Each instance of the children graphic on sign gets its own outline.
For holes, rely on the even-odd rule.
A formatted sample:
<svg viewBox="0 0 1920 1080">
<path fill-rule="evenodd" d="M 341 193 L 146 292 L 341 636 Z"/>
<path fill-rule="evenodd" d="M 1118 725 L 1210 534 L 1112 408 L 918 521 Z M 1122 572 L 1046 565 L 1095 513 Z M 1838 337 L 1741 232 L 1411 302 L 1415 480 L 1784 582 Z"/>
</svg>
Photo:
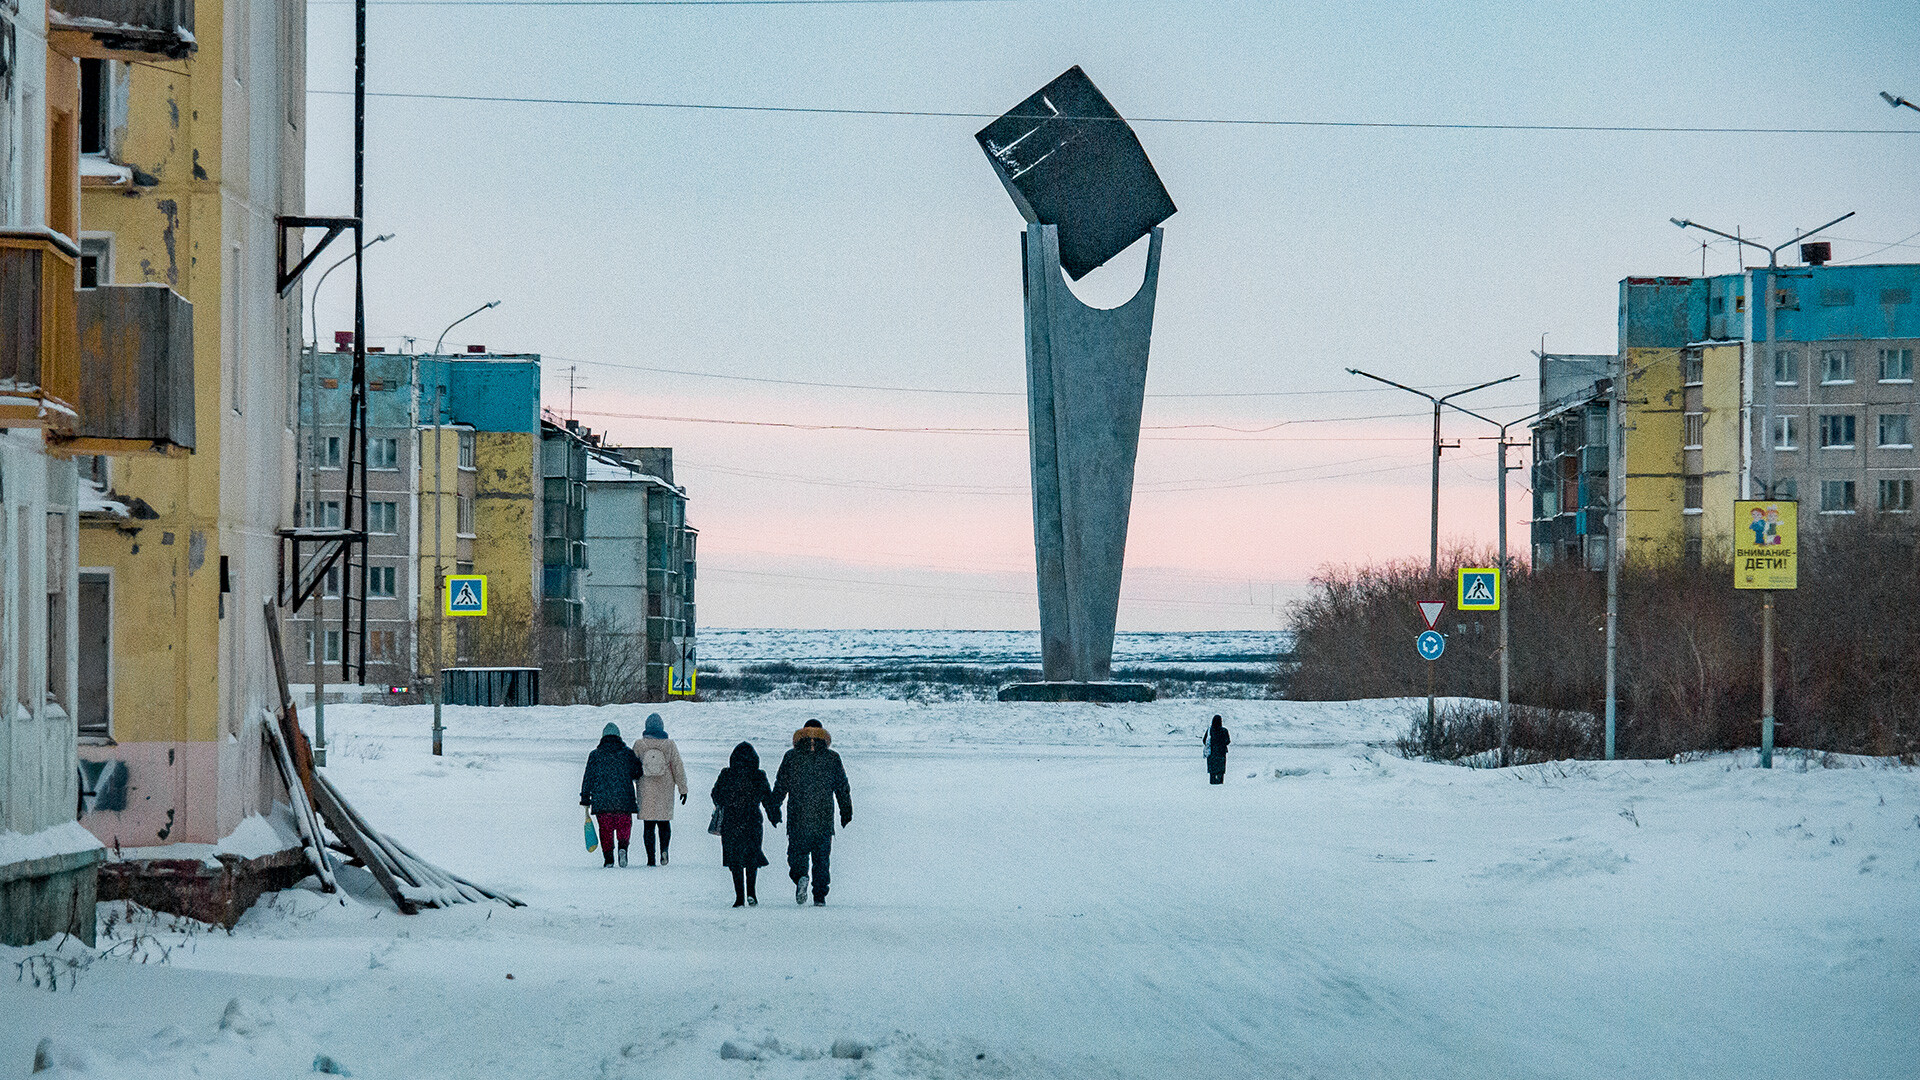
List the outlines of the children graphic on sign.
<svg viewBox="0 0 1920 1080">
<path fill-rule="evenodd" d="M 1746 527 L 1754 533 L 1754 546 L 1765 546 L 1768 542 L 1769 526 L 1766 513 L 1761 507 L 1756 506 L 1751 509 L 1751 519 Z M 1775 514 L 1777 521 L 1777 510 Z"/>
</svg>

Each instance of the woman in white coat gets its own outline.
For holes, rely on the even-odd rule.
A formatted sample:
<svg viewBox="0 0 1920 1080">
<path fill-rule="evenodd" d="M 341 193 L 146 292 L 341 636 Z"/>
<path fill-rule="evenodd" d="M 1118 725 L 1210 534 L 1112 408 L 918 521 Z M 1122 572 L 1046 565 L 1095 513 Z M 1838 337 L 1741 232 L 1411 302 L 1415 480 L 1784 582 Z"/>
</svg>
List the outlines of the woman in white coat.
<svg viewBox="0 0 1920 1080">
<path fill-rule="evenodd" d="M 642 767 L 639 785 L 643 841 L 649 866 L 656 866 L 656 836 L 658 865 L 667 864 L 676 787 L 679 802 L 684 805 L 689 791 L 681 755 L 674 742 L 667 736 L 662 718 L 656 712 L 647 718 L 643 735 L 632 747 Z"/>
</svg>

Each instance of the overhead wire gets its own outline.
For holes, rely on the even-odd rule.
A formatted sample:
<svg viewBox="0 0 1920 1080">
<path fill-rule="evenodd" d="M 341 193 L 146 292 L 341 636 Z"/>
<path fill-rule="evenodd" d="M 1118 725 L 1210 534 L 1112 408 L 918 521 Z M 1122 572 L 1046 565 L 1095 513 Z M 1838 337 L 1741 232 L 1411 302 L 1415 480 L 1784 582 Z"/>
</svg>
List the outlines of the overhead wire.
<svg viewBox="0 0 1920 1080">
<path fill-rule="evenodd" d="M 1735 126 L 1507 123 L 1327 120 L 1182 116 L 1064 117 L 1057 118 L 1142 124 L 1379 130 L 1498 131 L 1561 133 L 1827 135 L 1863 135 L 1920 136 L 1920 128 L 1896 129 Z M 366 98 L 506 104 L 531 104 L 751 113 L 982 120 L 997 120 L 999 113 L 953 110 L 926 110 L 658 101 L 382 91 L 366 91 Z M 354 96 L 353 90 L 308 89 L 308 94 L 322 96 Z"/>
</svg>

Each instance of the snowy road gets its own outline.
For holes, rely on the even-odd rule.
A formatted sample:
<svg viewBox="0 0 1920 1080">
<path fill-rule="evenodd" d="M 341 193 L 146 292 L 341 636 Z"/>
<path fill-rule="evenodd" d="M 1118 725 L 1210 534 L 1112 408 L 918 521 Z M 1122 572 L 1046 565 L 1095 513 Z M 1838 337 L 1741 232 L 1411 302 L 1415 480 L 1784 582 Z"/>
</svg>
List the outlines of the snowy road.
<svg viewBox="0 0 1920 1080">
<path fill-rule="evenodd" d="M 1910 1077 L 1920 1065 L 1920 774 L 1887 767 L 1750 769 L 1749 756 L 1478 771 L 1404 761 L 1377 747 L 1400 727 L 1401 705 L 1220 702 L 1237 737 L 1225 787 L 1208 787 L 1195 736 L 1215 709 L 1199 701 L 1113 708 L 837 701 L 679 705 L 664 710 L 694 780 L 668 868 L 604 870 L 580 848 L 579 765 L 608 717 L 636 734 L 646 710 L 453 711 L 446 759 L 425 755 L 425 710 L 332 709 L 333 775 L 366 816 L 439 863 L 521 895 L 528 909 L 465 908 L 410 917 L 295 890 L 255 909 L 233 933 L 184 937 L 166 964 L 97 960 L 69 994 L 0 982 L 0 1075 L 23 1074 L 43 1034 L 70 1075 L 255 1077 L 304 1074 L 322 1053 L 363 1078 L 418 1077 Z M 796 908 L 782 868 L 783 834 L 770 831 L 761 907 L 736 911 L 707 818 L 706 789 L 734 740 L 751 737 L 770 765 L 808 715 L 826 722 L 851 774 L 857 817 L 836 841 L 830 906 Z M 836 1040 L 867 1048 L 859 1061 L 828 1056 Z"/>
</svg>

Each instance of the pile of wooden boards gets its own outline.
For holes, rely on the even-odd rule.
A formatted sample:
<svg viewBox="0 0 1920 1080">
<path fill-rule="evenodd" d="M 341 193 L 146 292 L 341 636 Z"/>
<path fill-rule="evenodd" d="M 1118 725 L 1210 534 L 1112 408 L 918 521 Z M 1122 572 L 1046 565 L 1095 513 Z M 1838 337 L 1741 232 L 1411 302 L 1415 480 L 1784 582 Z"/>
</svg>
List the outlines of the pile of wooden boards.
<svg viewBox="0 0 1920 1080">
<path fill-rule="evenodd" d="M 327 848 L 340 851 L 367 868 L 403 914 L 414 914 L 422 907 L 443 907 L 458 903 L 496 900 L 516 907 L 525 905 L 509 895 L 481 886 L 432 864 L 402 844 L 376 830 L 357 813 L 329 780 L 314 767 L 311 746 L 299 725 L 286 678 L 277 612 L 271 602 L 264 607 L 281 704 L 279 715 L 263 717 L 263 734 L 268 750 L 286 785 L 295 823 L 308 858 L 326 893 L 338 889 Z M 322 820 L 338 841 L 329 845 L 323 841 L 320 829 Z"/>
</svg>

